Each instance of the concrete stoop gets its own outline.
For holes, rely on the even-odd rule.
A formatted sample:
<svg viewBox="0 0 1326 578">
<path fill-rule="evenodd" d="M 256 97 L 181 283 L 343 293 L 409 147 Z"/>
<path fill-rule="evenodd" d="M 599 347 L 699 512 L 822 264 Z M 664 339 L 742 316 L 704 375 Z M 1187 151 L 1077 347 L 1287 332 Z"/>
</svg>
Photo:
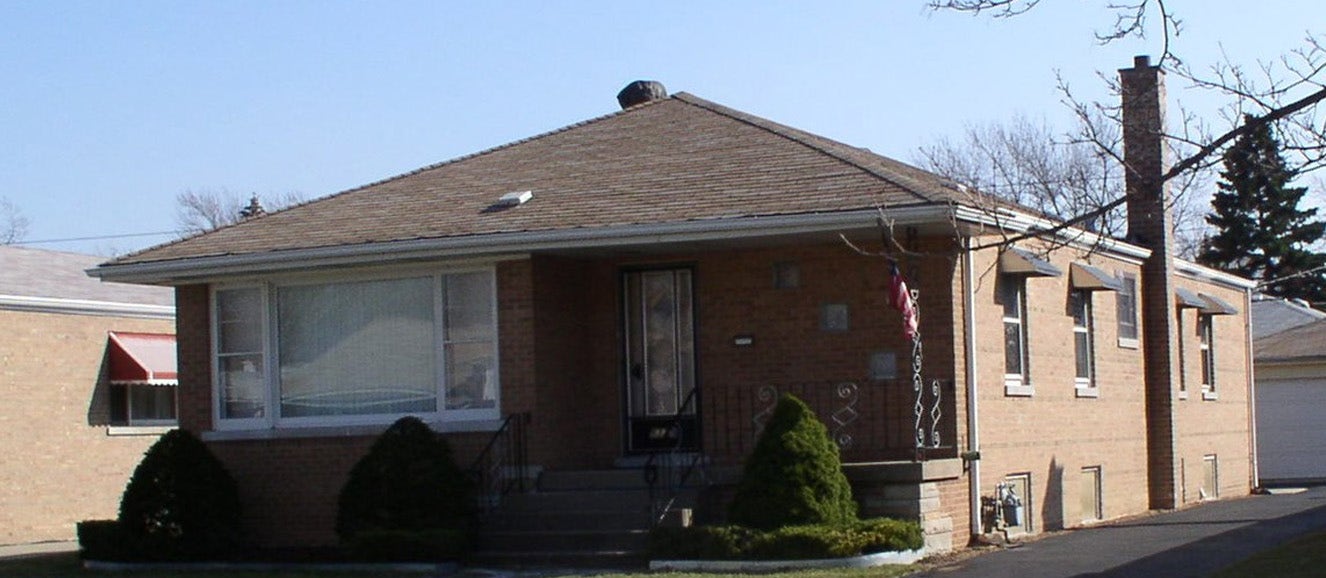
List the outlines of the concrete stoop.
<svg viewBox="0 0 1326 578">
<path fill-rule="evenodd" d="M 645 556 L 651 524 L 649 490 L 640 469 L 622 469 L 568 472 L 544 471 L 532 492 L 507 496 L 497 511 L 484 517 L 480 530 L 478 550 L 472 562 L 482 565 L 533 567 L 558 565 L 584 567 L 643 567 L 647 561 Z M 694 507 L 698 490 L 690 490 L 680 495 L 676 508 Z"/>
</svg>

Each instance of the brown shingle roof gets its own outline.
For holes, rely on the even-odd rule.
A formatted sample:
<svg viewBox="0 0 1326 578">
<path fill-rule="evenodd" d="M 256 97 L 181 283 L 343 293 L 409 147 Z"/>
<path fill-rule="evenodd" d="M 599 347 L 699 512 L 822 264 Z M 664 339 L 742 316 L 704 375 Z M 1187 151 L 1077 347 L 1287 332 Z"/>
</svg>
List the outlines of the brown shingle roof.
<svg viewBox="0 0 1326 578">
<path fill-rule="evenodd" d="M 873 208 L 944 204 L 960 198 L 940 177 L 876 154 L 750 115 L 681 92 L 674 96 L 344 192 L 218 230 L 127 256 L 112 262 L 111 266 L 216 256 L 494 234 L 627 226 L 746 217 L 822 213 Z M 504 211 L 491 209 L 501 194 L 532 190 L 533 201 Z"/>
<path fill-rule="evenodd" d="M 1254 342 L 1254 360 L 1260 362 L 1317 359 L 1326 358 L 1326 318 L 1280 332 L 1258 338 Z"/>
</svg>

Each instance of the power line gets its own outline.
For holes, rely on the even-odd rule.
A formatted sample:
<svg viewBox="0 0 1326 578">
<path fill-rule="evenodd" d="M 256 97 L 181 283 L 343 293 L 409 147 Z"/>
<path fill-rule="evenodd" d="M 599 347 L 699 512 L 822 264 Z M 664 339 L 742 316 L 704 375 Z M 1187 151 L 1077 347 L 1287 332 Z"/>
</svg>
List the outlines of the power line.
<svg viewBox="0 0 1326 578">
<path fill-rule="evenodd" d="M 27 245 L 68 242 L 83 241 L 106 240 L 140 237 L 171 235 L 177 235 L 179 231 L 163 231 L 161 232 L 133 233 L 95 236 L 50 239 L 34 240 L 26 240 L 16 241 L 11 244 L 15 245 Z"/>
</svg>

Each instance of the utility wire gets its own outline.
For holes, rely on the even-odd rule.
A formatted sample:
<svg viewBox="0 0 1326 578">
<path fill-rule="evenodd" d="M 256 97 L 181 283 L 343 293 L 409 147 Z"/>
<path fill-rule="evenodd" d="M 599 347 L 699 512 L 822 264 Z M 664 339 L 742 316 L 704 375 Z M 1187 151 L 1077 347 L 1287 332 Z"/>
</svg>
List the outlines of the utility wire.
<svg viewBox="0 0 1326 578">
<path fill-rule="evenodd" d="M 17 245 L 29 245 L 80 241 L 107 240 L 140 237 L 171 235 L 178 235 L 179 231 L 164 231 L 160 232 L 134 233 L 93 236 L 50 239 L 34 240 L 24 240 L 16 241 L 10 244 Z"/>
</svg>

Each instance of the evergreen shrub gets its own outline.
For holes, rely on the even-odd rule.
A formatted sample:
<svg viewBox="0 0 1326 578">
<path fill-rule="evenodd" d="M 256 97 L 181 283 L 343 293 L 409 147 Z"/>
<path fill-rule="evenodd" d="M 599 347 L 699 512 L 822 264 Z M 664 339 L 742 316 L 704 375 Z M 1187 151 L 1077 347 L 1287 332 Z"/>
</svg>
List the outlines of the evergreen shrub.
<svg viewBox="0 0 1326 578">
<path fill-rule="evenodd" d="M 344 546 L 364 557 L 378 560 L 395 559 L 402 560 L 455 559 L 469 549 L 475 505 L 473 481 L 455 464 L 449 443 L 416 417 L 403 417 L 388 428 L 352 469 L 339 497 L 336 531 Z"/>
<path fill-rule="evenodd" d="M 916 550 L 923 546 L 923 536 L 918 523 L 884 518 L 878 518 L 841 525 L 804 525 L 786 526 L 765 532 L 740 526 L 699 526 L 680 528 L 659 527 L 651 533 L 649 555 L 655 559 L 722 560 L 785 560 L 843 558 L 884 552 Z"/>
<path fill-rule="evenodd" d="M 842 470 L 838 448 L 829 436 L 826 428 L 803 402 L 788 393 L 781 398 L 745 466 L 728 513 L 729 523 L 767 530 L 792 525 L 824 524 L 833 525 L 848 524 L 857 521 L 857 506 L 853 499 L 849 482 Z"/>
<path fill-rule="evenodd" d="M 223 559 L 233 554 L 239 543 L 241 507 L 236 483 L 222 464 L 198 438 L 185 430 L 177 429 L 165 434 L 148 450 L 129 481 L 121 500 L 118 522 L 121 531 L 142 560 L 194 560 Z"/>
</svg>

